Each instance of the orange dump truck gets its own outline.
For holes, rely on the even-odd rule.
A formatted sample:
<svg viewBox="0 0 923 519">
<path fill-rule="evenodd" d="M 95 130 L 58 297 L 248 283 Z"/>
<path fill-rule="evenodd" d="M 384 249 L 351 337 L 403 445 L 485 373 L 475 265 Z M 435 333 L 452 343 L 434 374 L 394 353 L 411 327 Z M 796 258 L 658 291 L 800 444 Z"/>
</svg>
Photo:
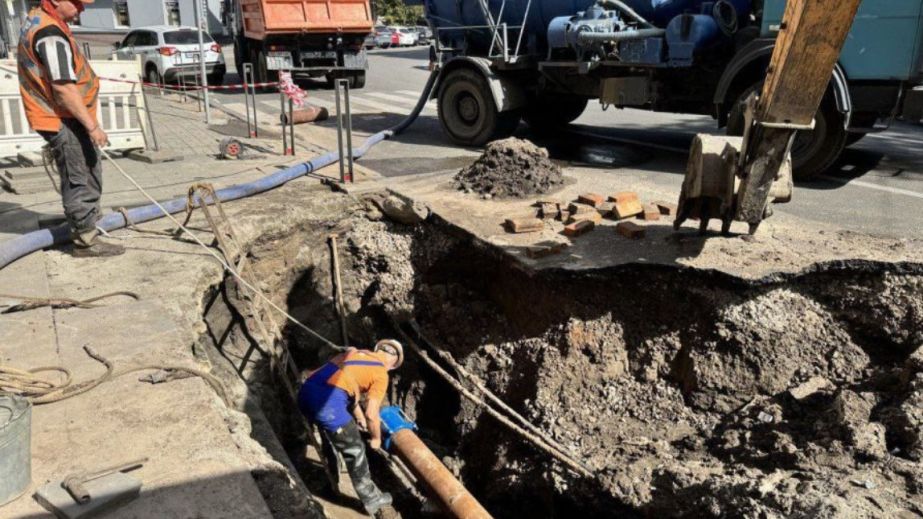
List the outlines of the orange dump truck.
<svg viewBox="0 0 923 519">
<path fill-rule="evenodd" d="M 235 32 L 235 55 L 238 72 L 242 72 L 242 63 L 251 62 L 258 81 L 275 81 L 280 70 L 290 70 L 297 77 L 326 78 L 329 83 L 341 77 L 349 80 L 352 88 L 364 87 L 367 65 L 367 58 L 363 44 L 365 37 L 373 31 L 373 20 L 369 0 L 232 0 L 234 18 L 232 25 Z"/>
</svg>

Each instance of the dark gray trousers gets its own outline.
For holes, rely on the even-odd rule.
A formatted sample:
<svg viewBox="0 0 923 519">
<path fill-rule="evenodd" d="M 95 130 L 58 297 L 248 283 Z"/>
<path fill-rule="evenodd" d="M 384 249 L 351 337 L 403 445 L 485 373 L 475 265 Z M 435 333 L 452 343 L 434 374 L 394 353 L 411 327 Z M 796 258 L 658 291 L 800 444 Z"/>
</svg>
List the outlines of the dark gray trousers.
<svg viewBox="0 0 923 519">
<path fill-rule="evenodd" d="M 350 421 L 347 425 L 335 432 L 327 431 L 322 428 L 324 456 L 332 474 L 337 477 L 339 473 L 336 452 L 339 452 L 342 456 L 356 492 L 361 501 L 366 505 L 378 498 L 381 492 L 372 479 L 365 450 L 365 446 L 357 425 L 354 421 Z"/>
<path fill-rule="evenodd" d="M 49 144 L 60 176 L 61 191 L 65 215 L 73 231 L 80 234 L 93 232 L 100 215 L 100 199 L 102 191 L 102 168 L 100 155 L 84 126 L 74 119 L 63 119 L 61 130 L 56 134 L 45 132 L 40 132 Z"/>
</svg>

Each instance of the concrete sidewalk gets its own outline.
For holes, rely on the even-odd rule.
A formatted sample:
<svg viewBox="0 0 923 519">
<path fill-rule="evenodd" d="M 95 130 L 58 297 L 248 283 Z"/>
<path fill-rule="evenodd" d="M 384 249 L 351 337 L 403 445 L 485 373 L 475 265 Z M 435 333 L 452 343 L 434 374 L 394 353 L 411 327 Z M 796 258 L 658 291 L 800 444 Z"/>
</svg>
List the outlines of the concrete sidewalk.
<svg viewBox="0 0 923 519">
<path fill-rule="evenodd" d="M 155 385 L 138 381 L 148 371 L 122 376 L 78 397 L 34 408 L 32 432 L 32 487 L 20 498 L 0 508 L 1 517 L 52 517 L 30 497 L 38 487 L 74 473 L 145 456 L 151 460 L 133 474 L 143 482 L 141 498 L 116 512 L 110 517 L 315 517 L 322 512 L 298 478 L 270 428 L 259 425 L 260 432 L 253 432 L 253 417 L 239 411 L 253 398 L 243 381 L 232 376 L 222 378 L 233 402 L 230 408 L 203 379 L 193 377 Z M 0 271 L 0 293 L 26 297 L 84 299 L 116 291 L 133 291 L 140 298 L 115 297 L 89 309 L 38 309 L 0 315 L 0 362 L 23 370 L 48 365 L 67 367 L 76 383 L 100 376 L 105 368 L 82 350 L 88 345 L 114 364 L 116 371 L 137 366 L 183 366 L 211 372 L 226 372 L 197 347 L 206 328 L 202 318 L 205 296 L 224 280 L 223 268 L 193 241 L 124 230 L 113 233 L 129 249 L 124 256 L 107 259 L 75 259 L 60 249 L 33 253 Z M 280 156 L 281 143 L 273 139 L 247 140 L 266 158 L 250 161 L 217 160 L 218 142 L 226 135 L 244 136 L 246 126 L 231 117 L 206 127 L 194 101 L 179 104 L 177 96 L 152 96 L 150 106 L 162 148 L 184 155 L 183 161 L 151 165 L 122 158 L 117 162 L 159 200 L 185 195 L 190 183 L 213 182 L 217 188 L 250 181 L 323 151 L 314 145 L 300 141 L 298 159 Z M 225 206 L 245 243 L 278 229 L 331 219 L 350 199 L 320 187 L 316 179 L 302 178 L 273 192 L 273 196 L 247 199 Z M 60 199 L 42 168 L 7 168 L 21 194 L 0 191 L 0 242 L 38 229 L 41 221 L 53 221 L 63 216 Z M 146 204 L 146 200 L 108 163 L 104 163 L 104 212 Z M 190 223 L 206 244 L 214 240 L 199 210 Z M 172 227 L 163 219 L 141 227 L 162 230 Z M 16 304 L 17 300 L 0 298 L 0 305 Z M 305 189 L 318 192 L 305 197 Z"/>
</svg>

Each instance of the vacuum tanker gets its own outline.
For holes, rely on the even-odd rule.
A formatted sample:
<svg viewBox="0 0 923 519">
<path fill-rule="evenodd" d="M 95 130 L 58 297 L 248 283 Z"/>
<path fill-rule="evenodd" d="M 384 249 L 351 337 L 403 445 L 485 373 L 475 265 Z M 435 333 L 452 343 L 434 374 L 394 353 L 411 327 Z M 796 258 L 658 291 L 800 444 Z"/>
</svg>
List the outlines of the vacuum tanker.
<svg viewBox="0 0 923 519">
<path fill-rule="evenodd" d="M 598 100 L 603 106 L 710 115 L 731 133 L 743 133 L 742 100 L 762 84 L 781 22 L 786 0 L 423 0 L 424 9 L 435 35 L 435 59 L 440 69 L 440 83 L 436 91 L 442 128 L 457 143 L 476 146 L 512 133 L 523 119 L 535 132 L 559 129 L 581 115 L 590 100 Z M 900 113 L 904 92 L 920 81 L 923 1 L 864 0 L 818 116 L 814 132 L 800 132 L 792 151 L 797 178 L 805 178 L 821 173 L 834 163 L 846 145 L 883 126 L 879 122 Z M 883 29 L 895 37 L 881 39 Z"/>
</svg>

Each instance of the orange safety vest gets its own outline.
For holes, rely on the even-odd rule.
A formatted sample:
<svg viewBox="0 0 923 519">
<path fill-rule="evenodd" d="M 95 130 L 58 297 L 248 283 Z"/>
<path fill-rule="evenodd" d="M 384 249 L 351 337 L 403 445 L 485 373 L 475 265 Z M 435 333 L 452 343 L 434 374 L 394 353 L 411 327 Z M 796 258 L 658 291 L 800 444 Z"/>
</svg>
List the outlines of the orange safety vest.
<svg viewBox="0 0 923 519">
<path fill-rule="evenodd" d="M 32 10 L 23 24 L 18 51 L 18 72 L 20 80 L 20 89 L 26 116 L 32 129 L 36 131 L 57 132 L 61 129 L 61 119 L 73 119 L 74 115 L 58 104 L 54 96 L 50 79 L 35 51 L 35 38 L 38 33 L 49 26 L 55 25 L 62 29 L 70 45 L 74 61 L 78 89 L 91 116 L 97 120 L 99 87 L 99 80 L 75 41 L 69 28 L 39 7 Z"/>
</svg>

